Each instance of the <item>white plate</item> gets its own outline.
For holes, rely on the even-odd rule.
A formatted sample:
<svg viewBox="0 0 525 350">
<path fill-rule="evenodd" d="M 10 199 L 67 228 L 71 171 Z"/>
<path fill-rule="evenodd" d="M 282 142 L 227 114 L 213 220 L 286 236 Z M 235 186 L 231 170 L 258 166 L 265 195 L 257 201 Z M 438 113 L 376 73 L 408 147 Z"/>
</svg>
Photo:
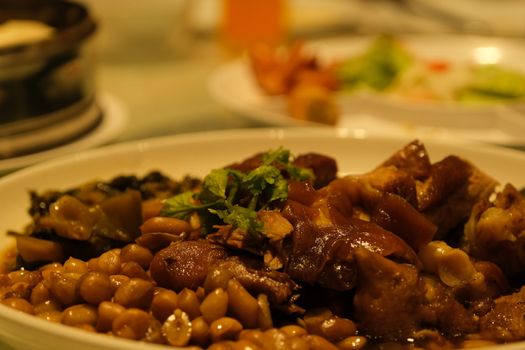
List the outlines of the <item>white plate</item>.
<svg viewBox="0 0 525 350">
<path fill-rule="evenodd" d="M 525 106 L 521 104 L 494 104 L 482 106 L 462 105 L 458 103 L 419 103 L 385 94 L 380 95 L 355 94 L 341 96 L 339 100 L 342 115 L 337 126 L 365 130 L 383 135 L 438 137 L 450 139 L 468 139 L 507 145 L 525 146 Z M 212 97 L 224 106 L 234 112 L 270 125 L 313 125 L 287 116 L 285 100 L 281 97 L 269 97 L 257 86 L 246 58 L 242 58 L 225 64 L 217 69 L 209 78 L 208 87 Z M 500 64 L 525 73 L 525 47 L 522 41 L 510 39 L 483 37 L 439 35 L 413 35 L 399 37 L 416 56 L 427 59 L 443 59 L 453 62 L 469 62 L 498 58 Z M 362 52 L 374 37 L 342 37 L 308 43 L 308 48 L 319 55 L 322 60 L 331 61 L 335 59 L 352 56 Z"/>
<path fill-rule="evenodd" d="M 0 243 L 5 247 L 9 242 L 3 233 L 9 229 L 18 229 L 30 220 L 26 212 L 29 201 L 27 190 L 64 189 L 95 179 L 106 180 L 121 174 L 143 174 L 154 169 L 161 170 L 171 176 L 178 178 L 186 174 L 203 175 L 210 170 L 250 156 L 257 152 L 284 145 L 295 153 L 314 151 L 332 156 L 338 161 L 340 171 L 344 173 L 359 173 L 372 169 L 411 139 L 405 138 L 364 137 L 353 133 L 346 129 L 312 128 L 296 128 L 292 129 L 251 129 L 187 134 L 102 147 L 38 164 L 15 172 L 0 179 L 0 191 L 4 200 L 0 202 Z M 159 350 L 169 348 L 156 345 L 140 344 L 103 335 L 99 335 L 56 324 L 21 313 L 0 305 L 0 339 L 16 349 L 33 350 L 92 350 L 126 349 Z M 445 143 L 434 140 L 425 143 L 433 161 L 453 153 L 466 158 L 502 182 L 510 181 L 519 187 L 524 186 L 525 153 L 478 144 Z M 525 342 L 492 348 L 495 349 L 524 349 Z"/>
<path fill-rule="evenodd" d="M 75 140 L 50 149 L 29 154 L 0 160 L 0 175 L 31 164 L 55 157 L 79 151 L 107 143 L 119 136 L 125 127 L 127 119 L 127 115 L 124 107 L 120 101 L 111 94 L 102 92 L 97 98 L 97 103 L 102 112 L 102 119 L 98 125 L 91 131 Z"/>
</svg>

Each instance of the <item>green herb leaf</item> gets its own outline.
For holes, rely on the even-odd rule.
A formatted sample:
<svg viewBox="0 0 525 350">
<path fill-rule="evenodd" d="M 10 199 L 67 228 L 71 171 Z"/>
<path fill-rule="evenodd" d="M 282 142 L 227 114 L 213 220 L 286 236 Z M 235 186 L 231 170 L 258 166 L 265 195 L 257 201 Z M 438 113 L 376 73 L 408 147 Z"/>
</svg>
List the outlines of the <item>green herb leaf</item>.
<svg viewBox="0 0 525 350">
<path fill-rule="evenodd" d="M 276 180 L 275 185 L 272 189 L 270 197 L 269 202 L 272 202 L 277 200 L 281 201 L 285 201 L 288 197 L 288 181 L 287 181 L 282 177 L 280 177 L 280 178 Z"/>
<path fill-rule="evenodd" d="M 209 192 L 215 196 L 219 198 L 226 199 L 226 190 L 228 182 L 229 175 L 229 171 L 226 169 L 215 169 L 210 172 L 204 179 L 203 184 L 203 189 Z"/>
<path fill-rule="evenodd" d="M 192 201 L 194 193 L 190 191 L 188 191 L 169 198 L 164 201 L 163 206 L 161 210 L 161 215 L 164 216 L 174 217 L 182 219 L 185 219 L 188 214 L 193 211 L 194 205 Z"/>
<path fill-rule="evenodd" d="M 283 147 L 279 147 L 279 148 L 275 150 L 271 150 L 263 154 L 262 157 L 263 164 L 268 165 L 270 165 L 276 162 L 280 164 L 285 164 L 289 163 L 290 158 L 291 154 L 289 150 L 284 149 Z"/>
<path fill-rule="evenodd" d="M 257 211 L 237 205 L 229 206 L 226 210 L 221 210 L 209 209 L 210 212 L 216 214 L 222 220 L 227 224 L 231 225 L 235 228 L 240 228 L 253 235 L 258 235 L 262 233 L 263 225 L 257 218 Z"/>
<path fill-rule="evenodd" d="M 192 212 L 207 209 L 211 207 L 218 206 L 222 204 L 220 201 L 210 202 L 211 203 L 195 204 L 193 202 L 194 192 L 188 191 L 169 198 L 164 201 L 160 216 L 172 217 L 182 219 L 187 219 Z"/>
<path fill-rule="evenodd" d="M 296 166 L 292 164 L 288 164 L 285 168 L 287 172 L 292 179 L 300 181 L 313 180 L 315 179 L 315 175 L 311 169 L 303 168 Z"/>
<path fill-rule="evenodd" d="M 262 165 L 246 174 L 234 169 L 214 169 L 204 178 L 201 191 L 197 193 L 186 192 L 168 199 L 164 204 L 161 215 L 186 219 L 191 212 L 198 211 L 203 222 L 214 222 L 221 220 L 235 228 L 239 228 L 256 235 L 262 233 L 262 223 L 257 220 L 257 210 L 266 208 L 273 202 L 286 200 L 288 196 L 288 181 L 283 175 L 283 170 L 293 179 L 302 181 L 315 178 L 311 170 L 298 167 L 291 163 L 291 152 L 281 147 L 276 150 L 272 150 L 262 155 Z"/>
<path fill-rule="evenodd" d="M 248 173 L 243 182 L 247 189 L 255 196 L 261 194 L 267 187 L 272 185 L 276 183 L 282 177 L 281 173 L 278 169 L 273 166 L 267 165 L 262 165 Z"/>
</svg>

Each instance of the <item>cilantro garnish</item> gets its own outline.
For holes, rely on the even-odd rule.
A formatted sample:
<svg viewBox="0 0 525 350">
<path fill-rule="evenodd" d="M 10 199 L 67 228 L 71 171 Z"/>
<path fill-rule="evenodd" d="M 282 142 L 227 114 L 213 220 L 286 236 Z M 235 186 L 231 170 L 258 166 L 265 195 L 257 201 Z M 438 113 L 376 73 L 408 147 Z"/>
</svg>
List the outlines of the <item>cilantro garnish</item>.
<svg viewBox="0 0 525 350">
<path fill-rule="evenodd" d="M 200 192 L 186 192 L 167 199 L 164 203 L 161 215 L 185 219 L 193 212 L 197 212 L 205 222 L 221 222 L 243 230 L 255 236 L 262 234 L 263 224 L 257 220 L 257 210 L 267 209 L 276 203 L 285 201 L 288 196 L 288 178 L 301 181 L 305 181 L 314 178 L 313 172 L 309 169 L 301 168 L 293 165 L 291 151 L 281 148 L 270 150 L 261 156 L 262 164 L 246 174 L 233 169 L 214 169 L 204 178 Z"/>
</svg>

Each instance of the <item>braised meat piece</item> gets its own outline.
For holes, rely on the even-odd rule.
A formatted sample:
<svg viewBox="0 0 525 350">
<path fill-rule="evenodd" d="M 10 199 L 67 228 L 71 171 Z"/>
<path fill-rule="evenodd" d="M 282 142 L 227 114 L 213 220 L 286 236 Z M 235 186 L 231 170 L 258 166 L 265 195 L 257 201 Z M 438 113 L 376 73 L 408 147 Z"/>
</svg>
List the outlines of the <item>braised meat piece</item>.
<svg viewBox="0 0 525 350">
<path fill-rule="evenodd" d="M 427 151 L 424 145 L 418 140 L 414 140 L 395 153 L 380 165 L 379 168 L 392 166 L 398 169 L 401 169 L 417 180 L 423 180 L 429 177 L 431 172 L 431 162 Z"/>
<path fill-rule="evenodd" d="M 308 154 L 299 155 L 293 162 L 293 164 L 300 167 L 305 168 L 311 169 L 314 173 L 315 177 L 314 186 L 316 188 L 320 188 L 327 185 L 336 178 L 337 172 L 338 170 L 336 161 L 332 158 L 327 156 L 315 153 L 306 153 Z"/>
<path fill-rule="evenodd" d="M 456 156 L 449 156 L 432 164 L 425 148 L 419 141 L 414 141 L 397 152 L 388 159 L 380 166 L 371 172 L 361 176 L 365 184 L 381 191 L 397 194 L 415 207 L 431 221 L 438 228 L 434 238 L 440 239 L 444 237 L 453 229 L 466 222 L 473 207 L 479 201 L 487 198 L 494 192 L 497 182 L 470 163 Z"/>
<path fill-rule="evenodd" d="M 342 291 L 351 289 L 355 286 L 356 271 L 354 257 L 354 252 L 356 248 L 362 247 L 384 256 L 388 256 L 417 265 L 419 261 L 413 250 L 399 237 L 373 223 L 349 217 L 344 223 L 320 226 L 313 222 L 314 210 L 297 202 L 289 201 L 283 210 L 283 215 L 295 226 L 290 238 L 285 241 L 282 254 L 285 262 L 285 271 L 294 279 L 311 284 L 317 283 L 326 288 Z"/>
<path fill-rule="evenodd" d="M 209 272 L 213 269 L 227 270 L 231 276 L 235 277 L 247 290 L 255 294 L 263 293 L 267 295 L 270 301 L 278 305 L 289 303 L 291 296 L 298 288 L 297 284 L 291 280 L 289 276 L 281 272 L 266 270 L 262 264 L 252 259 L 235 256 L 229 256 L 227 250 L 223 247 L 206 240 L 196 240 L 194 241 L 183 241 L 173 243 L 156 254 L 150 265 L 151 276 L 160 286 L 179 291 L 185 288 L 195 289 L 203 284 Z"/>
<path fill-rule="evenodd" d="M 424 328 L 435 328 L 449 336 L 456 336 L 476 331 L 476 321 L 459 302 L 455 300 L 449 291 L 439 282 L 428 278 L 423 278 L 415 267 L 411 265 L 396 263 L 366 249 L 358 248 L 354 252 L 358 273 L 356 292 L 354 298 L 355 316 L 361 331 L 371 337 L 385 341 L 404 341 L 408 338 L 414 337 L 416 332 Z"/>
<path fill-rule="evenodd" d="M 480 332 L 483 338 L 493 340 L 499 342 L 509 342 L 521 340 L 525 338 L 525 289 L 523 286 L 520 291 L 516 293 L 500 297 L 495 300 L 495 304 L 492 310 L 480 318 Z"/>
<path fill-rule="evenodd" d="M 473 209 L 469 220 L 465 226 L 464 232 L 465 236 L 464 249 L 476 258 L 491 261 L 497 264 L 507 275 L 515 277 L 524 277 L 525 257 L 523 253 L 525 246 L 525 197 L 515 188 L 511 185 L 506 185 L 503 191 L 499 193 L 493 203 L 486 200 L 479 202 Z"/>
<path fill-rule="evenodd" d="M 364 176 L 349 176 L 332 181 L 329 185 L 317 192 L 317 200 L 313 202 L 311 206 L 317 209 L 321 214 L 314 220 L 321 226 L 328 226 L 332 224 L 346 225 L 349 220 L 359 219 L 372 222 L 402 238 L 409 246 L 418 251 L 420 247 L 432 240 L 438 228 L 404 198 L 395 192 L 385 191 L 383 186 L 380 190 L 374 187 L 375 182 L 370 176 Z"/>
<path fill-rule="evenodd" d="M 178 292 L 185 288 L 195 289 L 202 285 L 210 267 L 228 256 L 226 250 L 222 247 L 218 245 L 209 243 L 205 240 L 198 240 L 194 241 L 184 241 L 173 243 L 156 254 L 150 264 L 150 270 L 152 278 L 161 286 L 172 289 Z"/>
<path fill-rule="evenodd" d="M 300 287 L 285 273 L 265 269 L 259 261 L 243 259 L 233 256 L 213 266 L 217 269 L 225 269 L 233 276 L 249 291 L 253 294 L 257 295 L 262 293 L 267 295 L 271 303 L 275 305 L 282 305 L 288 303 L 291 297 Z"/>
</svg>

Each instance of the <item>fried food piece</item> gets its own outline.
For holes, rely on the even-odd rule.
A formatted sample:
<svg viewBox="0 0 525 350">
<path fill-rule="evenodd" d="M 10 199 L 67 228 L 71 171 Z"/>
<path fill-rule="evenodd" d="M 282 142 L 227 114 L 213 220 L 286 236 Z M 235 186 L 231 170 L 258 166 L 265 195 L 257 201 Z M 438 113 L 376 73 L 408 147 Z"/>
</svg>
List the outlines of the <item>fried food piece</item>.
<svg viewBox="0 0 525 350">
<path fill-rule="evenodd" d="M 338 107 L 335 102 L 334 96 L 332 92 L 324 86 L 310 83 L 302 83 L 295 86 L 290 93 L 288 97 L 288 105 L 289 115 L 293 118 L 305 121 L 333 125 L 338 121 L 339 113 Z"/>
</svg>

